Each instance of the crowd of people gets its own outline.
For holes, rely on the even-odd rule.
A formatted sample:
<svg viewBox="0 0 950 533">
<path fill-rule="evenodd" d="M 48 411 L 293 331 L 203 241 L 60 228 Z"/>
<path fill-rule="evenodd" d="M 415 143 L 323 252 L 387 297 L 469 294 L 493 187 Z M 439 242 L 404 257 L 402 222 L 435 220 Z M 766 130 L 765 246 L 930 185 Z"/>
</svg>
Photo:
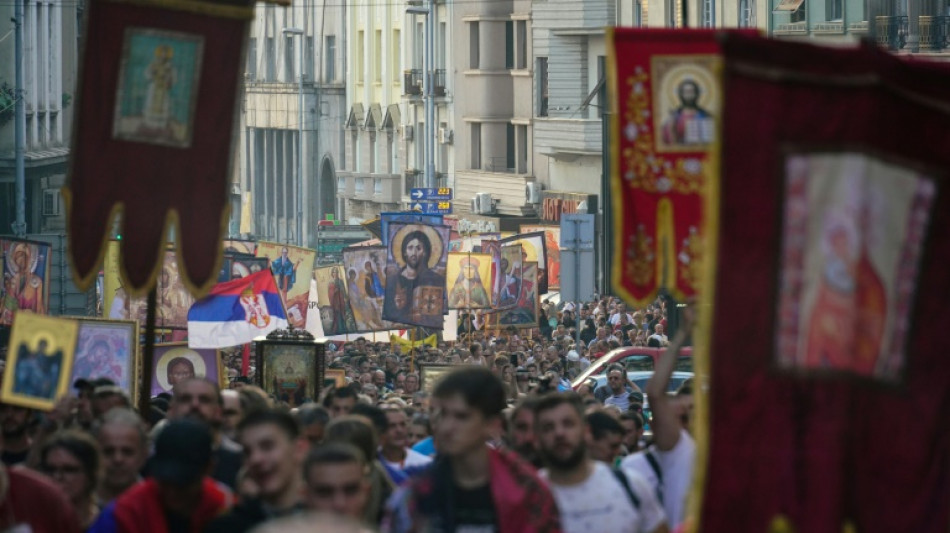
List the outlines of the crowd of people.
<svg viewBox="0 0 950 533">
<path fill-rule="evenodd" d="M 201 377 L 183 380 L 137 413 L 124 390 L 105 379 L 77 380 L 74 394 L 46 414 L 1 403 L 0 531 L 69 532 L 393 531 L 398 532 L 661 532 L 682 529 L 695 449 L 690 433 L 691 379 L 670 394 L 670 377 L 692 321 L 688 317 L 672 338 L 665 337 L 666 311 L 661 301 L 641 311 L 628 310 L 617 298 L 605 298 L 579 306 L 546 307 L 537 330 L 483 330 L 477 317 L 462 317 L 458 340 L 410 349 L 359 339 L 330 348 L 327 366 L 345 370 L 347 384 L 325 389 L 317 400 L 292 409 L 238 376 L 226 390 Z M 606 385 L 585 382 L 572 387 L 571 380 L 614 347 L 647 345 L 666 346 L 644 391 L 639 389 L 620 364 L 606 367 Z M 457 364 L 433 383 L 422 383 L 418 368 L 425 363 Z"/>
</svg>

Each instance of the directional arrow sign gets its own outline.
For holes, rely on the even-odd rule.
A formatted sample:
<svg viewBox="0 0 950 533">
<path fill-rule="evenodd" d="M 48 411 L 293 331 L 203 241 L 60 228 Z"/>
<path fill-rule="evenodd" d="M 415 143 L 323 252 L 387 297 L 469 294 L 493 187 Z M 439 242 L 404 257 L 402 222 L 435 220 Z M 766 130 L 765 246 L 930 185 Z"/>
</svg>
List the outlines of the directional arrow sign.
<svg viewBox="0 0 950 533">
<path fill-rule="evenodd" d="M 452 203 L 448 201 L 442 201 L 440 202 L 415 202 L 411 204 L 411 210 L 420 212 L 426 214 L 452 214 Z"/>
<path fill-rule="evenodd" d="M 414 201 L 426 200 L 431 201 L 449 201 L 453 199 L 453 192 L 452 188 L 412 188 L 410 194 L 411 199 Z"/>
</svg>

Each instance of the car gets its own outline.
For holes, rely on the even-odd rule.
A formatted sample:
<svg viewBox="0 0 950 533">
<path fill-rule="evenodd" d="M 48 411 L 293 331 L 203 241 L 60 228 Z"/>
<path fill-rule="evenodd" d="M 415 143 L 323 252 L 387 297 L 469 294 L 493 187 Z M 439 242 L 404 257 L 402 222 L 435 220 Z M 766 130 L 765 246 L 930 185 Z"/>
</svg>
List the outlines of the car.
<svg viewBox="0 0 950 533">
<path fill-rule="evenodd" d="M 603 375 L 610 364 L 618 363 L 622 365 L 629 371 L 648 371 L 652 373 L 655 367 L 655 362 L 666 349 L 660 348 L 638 347 L 623 347 L 611 351 L 596 360 L 583 372 L 573 380 L 572 387 L 575 391 L 587 378 Z M 692 372 L 692 347 L 684 347 L 680 351 L 674 371 Z"/>
<path fill-rule="evenodd" d="M 653 371 L 627 371 L 628 379 L 639 387 L 641 391 L 645 391 L 647 383 L 654 373 Z M 685 380 L 693 378 L 694 372 L 674 371 L 671 377 L 667 390 L 670 393 L 675 392 Z M 586 378 L 596 380 L 596 388 L 603 386 L 607 383 L 607 378 L 605 373 L 599 375 Z M 575 389 L 580 386 L 584 382 L 580 382 Z"/>
</svg>

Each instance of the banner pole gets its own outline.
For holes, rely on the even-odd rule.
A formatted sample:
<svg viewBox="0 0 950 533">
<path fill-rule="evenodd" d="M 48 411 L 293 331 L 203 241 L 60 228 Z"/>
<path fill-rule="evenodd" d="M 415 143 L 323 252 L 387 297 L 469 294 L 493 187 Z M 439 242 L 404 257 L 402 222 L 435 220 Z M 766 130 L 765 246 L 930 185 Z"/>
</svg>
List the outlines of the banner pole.
<svg viewBox="0 0 950 533">
<path fill-rule="evenodd" d="M 154 356 L 157 297 L 157 289 L 153 286 L 149 291 L 147 297 L 145 340 L 142 363 L 142 381 L 140 384 L 138 406 L 140 416 L 144 419 L 147 414 L 151 396 L 151 386 Z"/>
</svg>

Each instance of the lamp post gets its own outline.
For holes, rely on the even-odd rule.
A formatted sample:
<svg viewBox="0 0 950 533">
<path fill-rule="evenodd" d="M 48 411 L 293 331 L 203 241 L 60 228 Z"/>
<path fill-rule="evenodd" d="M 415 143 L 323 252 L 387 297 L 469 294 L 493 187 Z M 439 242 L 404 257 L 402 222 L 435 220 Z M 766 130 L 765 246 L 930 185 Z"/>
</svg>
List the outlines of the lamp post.
<svg viewBox="0 0 950 533">
<path fill-rule="evenodd" d="M 303 41 L 304 30 L 297 28 L 285 28 L 281 31 L 286 35 L 295 35 L 300 36 L 299 49 L 299 62 L 298 95 L 298 142 L 297 165 L 297 197 L 295 202 L 297 214 L 296 229 L 296 240 L 298 246 L 303 246 L 302 234 L 303 224 L 302 218 L 303 212 L 303 157 L 304 135 L 304 91 L 303 87 L 304 65 L 304 39 Z"/>
<path fill-rule="evenodd" d="M 424 175 L 426 187 L 435 187 L 434 155 L 435 145 L 434 72 L 433 66 L 434 44 L 434 34 L 435 22 L 433 18 L 436 12 L 433 0 L 426 0 L 427 7 L 411 6 L 406 9 L 406 14 L 421 15 L 425 16 L 423 68 L 424 72 L 423 81 L 425 128 L 424 142 L 425 162 L 425 171 Z"/>
</svg>

